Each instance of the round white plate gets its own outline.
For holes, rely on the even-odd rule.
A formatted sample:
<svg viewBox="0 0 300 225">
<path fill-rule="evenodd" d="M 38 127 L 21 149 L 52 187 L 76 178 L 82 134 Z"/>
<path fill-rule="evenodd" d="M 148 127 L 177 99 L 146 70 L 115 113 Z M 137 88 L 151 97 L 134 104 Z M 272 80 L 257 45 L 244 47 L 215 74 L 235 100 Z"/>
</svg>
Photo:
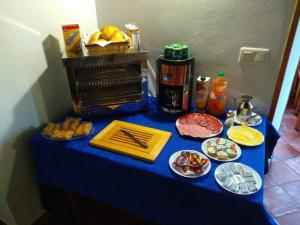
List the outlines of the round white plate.
<svg viewBox="0 0 300 225">
<path fill-rule="evenodd" d="M 233 161 L 237 159 L 241 156 L 242 152 L 240 147 L 239 146 L 239 145 L 232 141 L 228 139 L 224 138 L 211 138 L 206 140 L 202 143 L 201 148 L 205 155 L 212 159 L 213 159 L 217 161 L 228 162 Z M 217 139 L 225 139 L 228 143 L 233 144 L 236 146 L 237 154 L 238 155 L 234 158 L 229 158 L 225 160 L 222 160 L 218 159 L 215 157 L 210 156 L 207 151 L 207 143 L 208 141 L 212 142 L 216 142 Z"/>
<path fill-rule="evenodd" d="M 186 135 L 182 135 L 185 136 L 189 136 L 195 138 L 207 138 L 214 137 L 218 135 L 222 132 L 224 127 L 221 121 L 215 117 L 207 114 L 203 114 L 206 115 L 210 117 L 211 117 L 219 122 L 222 126 L 220 130 L 219 129 L 218 133 L 212 134 L 205 136 L 200 136 Z M 180 125 L 179 120 L 180 116 L 176 121 L 176 126 L 179 131 L 180 129 L 179 130 L 178 125 Z M 199 114 L 199 115 L 203 113 L 189 113 L 192 114 Z M 197 125 L 201 127 L 203 126 Z M 185 115 L 190 115 L 188 114 L 187 114 Z"/>
<path fill-rule="evenodd" d="M 177 157 L 181 155 L 181 152 L 189 152 L 198 154 L 202 158 L 208 158 L 205 155 L 200 152 L 193 150 L 181 150 L 172 154 L 170 158 L 169 159 L 169 165 L 172 170 L 177 174 L 184 177 L 191 178 L 197 178 L 205 175 L 209 172 L 211 168 L 211 164 L 210 159 L 207 164 L 204 168 L 204 172 L 201 174 L 186 174 L 182 173 L 180 169 L 177 169 L 174 165 L 173 167 L 173 163 Z"/>
<path fill-rule="evenodd" d="M 232 162 L 227 162 L 229 163 L 224 163 L 218 166 L 216 169 L 214 174 L 216 182 L 224 189 L 232 193 L 240 195 L 248 195 L 253 194 L 260 190 L 260 189 L 262 186 L 262 180 L 259 174 L 253 169 L 245 164 Z M 256 182 L 255 186 L 257 189 L 256 191 L 252 192 L 244 193 L 240 191 L 236 192 L 231 191 L 229 188 L 225 187 L 221 181 L 217 178 L 217 174 L 221 173 L 223 169 L 231 164 L 236 165 L 241 165 L 245 171 L 247 171 L 251 172 Z M 240 176 L 241 178 L 241 175 L 233 175 L 236 176 Z M 243 181 L 243 178 L 242 179 Z"/>
<path fill-rule="evenodd" d="M 236 115 L 237 113 L 236 109 L 234 112 L 234 121 L 235 123 L 240 125 L 243 124 L 244 124 L 250 127 L 256 126 L 261 124 L 262 122 L 262 117 L 256 113 L 252 112 L 252 116 L 258 115 L 254 118 L 252 118 L 249 120 L 251 121 L 245 122 L 240 121 Z"/>
</svg>

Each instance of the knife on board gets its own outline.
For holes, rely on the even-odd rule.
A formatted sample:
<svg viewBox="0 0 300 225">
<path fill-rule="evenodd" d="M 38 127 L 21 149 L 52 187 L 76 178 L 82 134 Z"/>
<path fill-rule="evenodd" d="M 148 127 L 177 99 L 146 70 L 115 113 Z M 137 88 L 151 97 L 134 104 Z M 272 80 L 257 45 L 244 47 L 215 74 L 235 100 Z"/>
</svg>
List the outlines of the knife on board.
<svg viewBox="0 0 300 225">
<path fill-rule="evenodd" d="M 122 129 L 121 130 L 122 132 L 137 143 L 142 147 L 144 148 L 148 148 L 148 145 L 144 142 L 140 140 L 135 136 L 131 133 L 126 130 Z"/>
</svg>

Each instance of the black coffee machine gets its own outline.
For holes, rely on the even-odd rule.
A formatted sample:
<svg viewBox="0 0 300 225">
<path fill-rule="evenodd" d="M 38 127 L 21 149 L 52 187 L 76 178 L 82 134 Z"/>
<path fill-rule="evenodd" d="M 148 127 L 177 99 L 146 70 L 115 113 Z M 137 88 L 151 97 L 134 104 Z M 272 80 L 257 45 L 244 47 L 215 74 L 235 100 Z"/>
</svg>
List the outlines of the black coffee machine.
<svg viewBox="0 0 300 225">
<path fill-rule="evenodd" d="M 191 109 L 192 92 L 193 86 L 194 64 L 194 58 L 188 56 L 188 46 L 181 44 L 171 44 L 166 46 L 165 47 L 165 54 L 157 60 L 157 69 L 158 73 L 157 82 L 157 90 L 158 108 L 163 111 L 169 113 L 182 113 L 189 112 Z"/>
</svg>

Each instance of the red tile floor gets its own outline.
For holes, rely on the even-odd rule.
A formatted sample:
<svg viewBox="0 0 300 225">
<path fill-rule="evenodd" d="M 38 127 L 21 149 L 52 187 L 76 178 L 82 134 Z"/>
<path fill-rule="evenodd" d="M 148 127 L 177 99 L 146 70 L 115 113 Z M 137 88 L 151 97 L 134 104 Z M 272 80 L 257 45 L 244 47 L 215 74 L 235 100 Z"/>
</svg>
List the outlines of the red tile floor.
<svg viewBox="0 0 300 225">
<path fill-rule="evenodd" d="M 269 172 L 265 177 L 264 186 L 264 203 L 267 208 L 280 225 L 300 225 L 300 132 L 297 132 L 294 128 L 297 119 L 294 113 L 295 110 L 288 106 L 284 115 L 280 129 L 281 138 L 279 140 L 274 150 L 273 157 Z"/>
</svg>

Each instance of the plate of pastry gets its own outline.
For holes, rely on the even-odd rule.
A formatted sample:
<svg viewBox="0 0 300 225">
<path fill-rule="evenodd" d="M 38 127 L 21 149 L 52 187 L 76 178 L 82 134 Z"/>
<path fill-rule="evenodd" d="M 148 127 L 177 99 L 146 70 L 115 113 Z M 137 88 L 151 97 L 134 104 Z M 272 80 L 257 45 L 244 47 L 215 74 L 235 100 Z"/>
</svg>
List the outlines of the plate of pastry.
<svg viewBox="0 0 300 225">
<path fill-rule="evenodd" d="M 233 161 L 239 158 L 242 154 L 241 149 L 237 144 L 230 140 L 225 138 L 211 138 L 204 141 L 201 146 L 202 150 L 206 156 L 218 161 Z"/>
<path fill-rule="evenodd" d="M 91 122 L 83 121 L 82 122 L 80 118 L 71 117 L 67 117 L 63 123 L 55 123 L 49 122 L 43 130 L 41 134 L 44 138 L 53 140 L 62 141 L 74 140 L 77 139 L 84 138 L 93 132 L 92 124 Z"/>
<path fill-rule="evenodd" d="M 205 175 L 210 171 L 211 165 L 210 160 L 203 154 L 197 151 L 193 150 L 180 150 L 171 155 L 169 159 L 169 165 L 172 170 L 177 174 L 184 177 L 191 178 L 195 178 L 200 177 Z"/>
</svg>

